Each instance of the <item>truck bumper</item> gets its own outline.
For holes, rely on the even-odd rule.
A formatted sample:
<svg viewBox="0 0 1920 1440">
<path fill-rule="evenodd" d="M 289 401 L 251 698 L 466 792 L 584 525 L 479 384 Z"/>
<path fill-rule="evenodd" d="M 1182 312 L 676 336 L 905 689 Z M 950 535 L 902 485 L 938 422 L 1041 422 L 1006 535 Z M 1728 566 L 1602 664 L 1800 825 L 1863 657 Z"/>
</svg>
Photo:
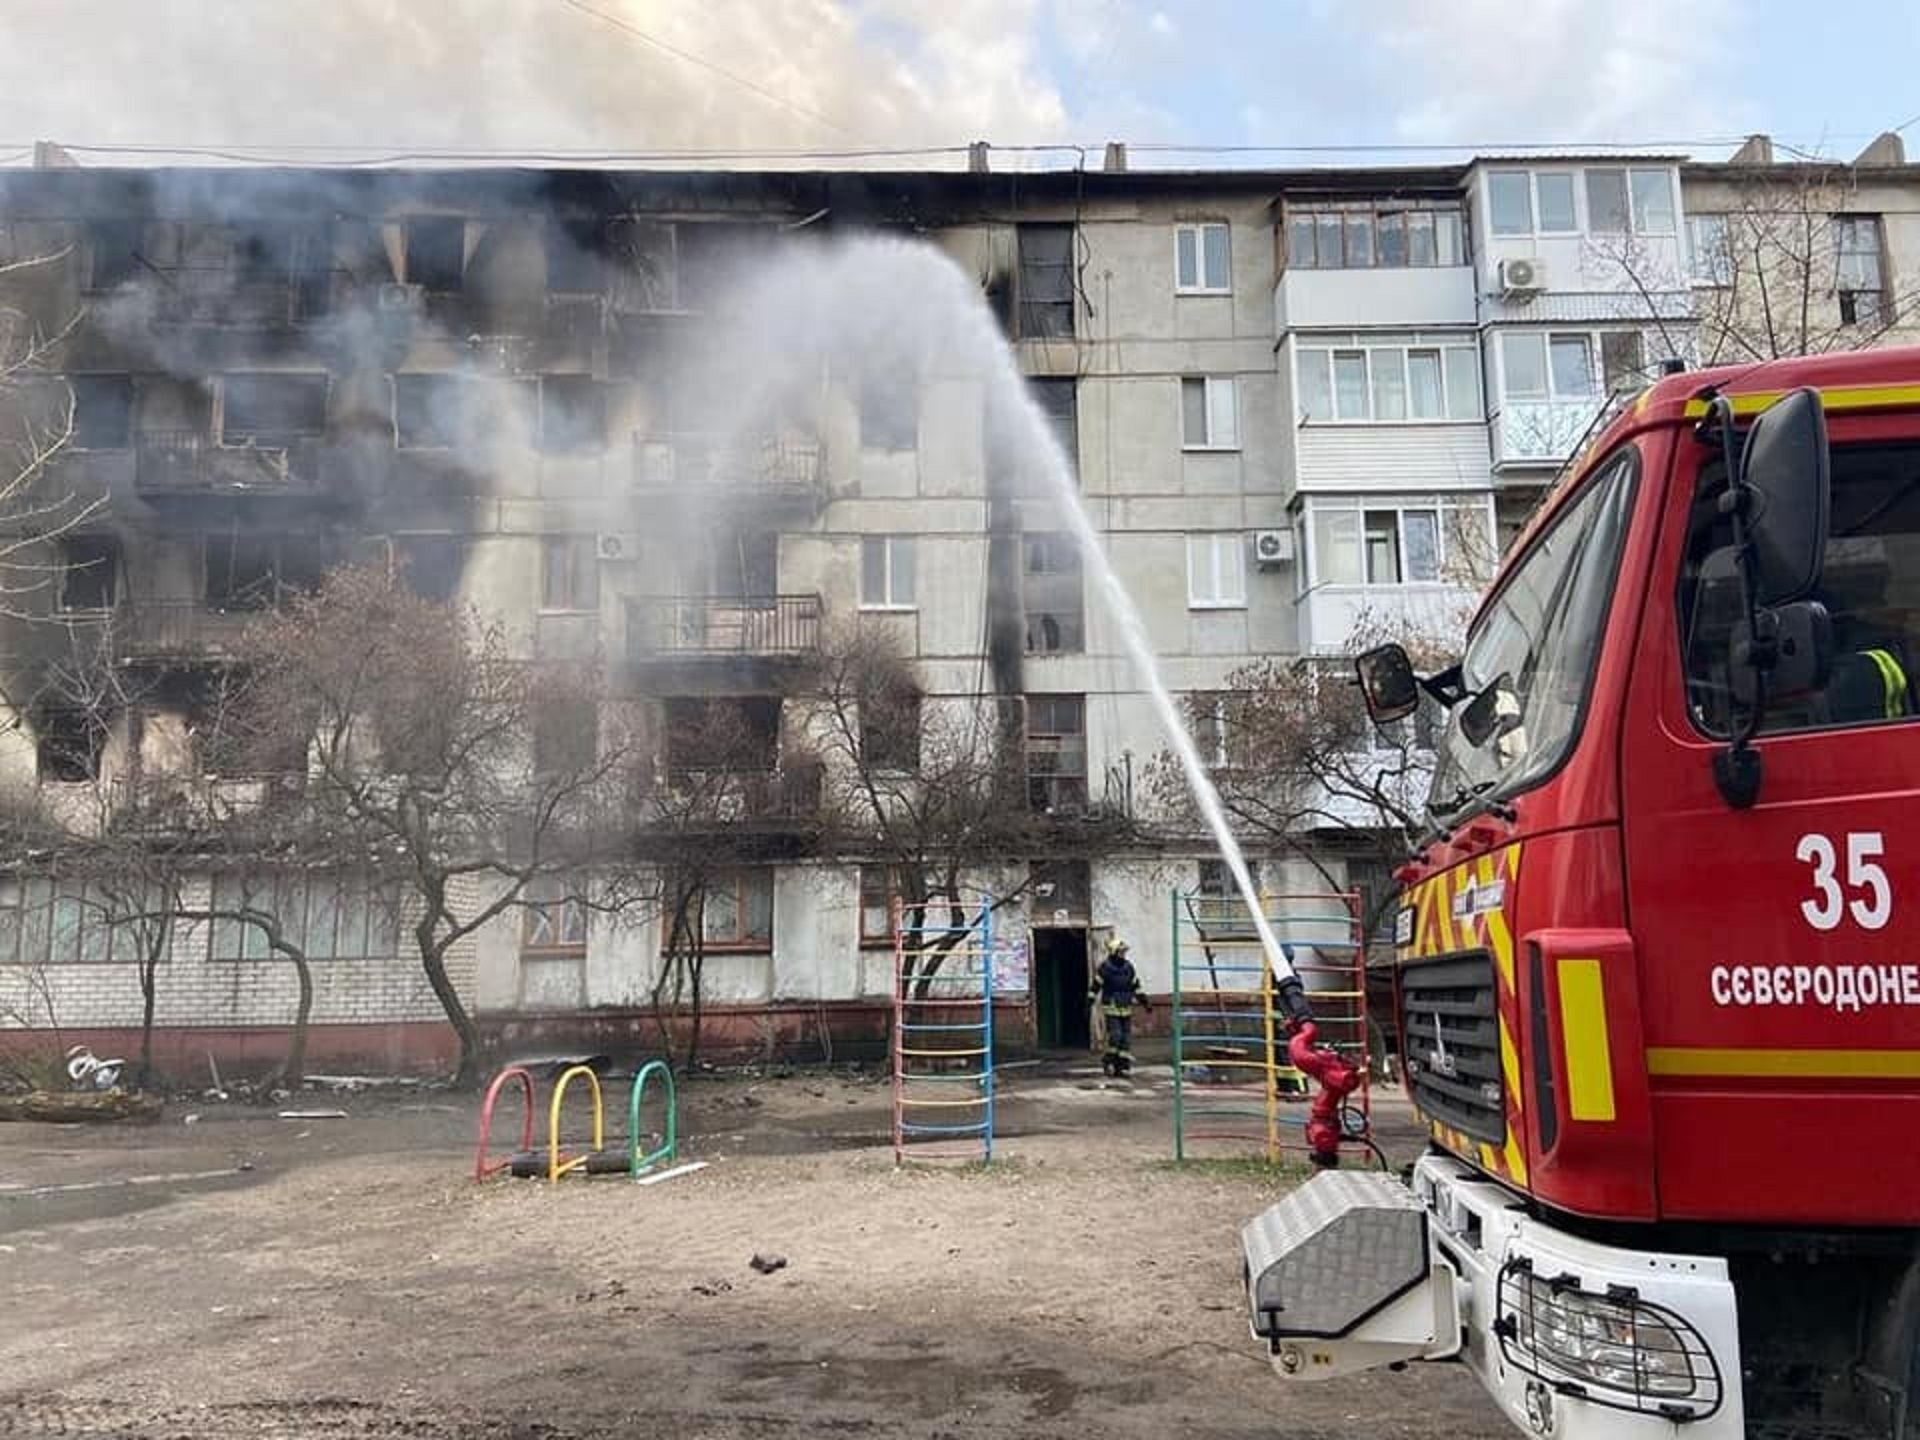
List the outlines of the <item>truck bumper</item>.
<svg viewBox="0 0 1920 1440">
<path fill-rule="evenodd" d="M 1430 1154 L 1417 1163 L 1410 1192 L 1385 1176 L 1338 1172 L 1313 1178 L 1243 1230 L 1251 1329 L 1266 1344 L 1276 1373 L 1288 1380 L 1327 1378 L 1383 1364 L 1459 1356 L 1516 1427 L 1557 1437 L 1695 1436 L 1699 1440 L 1738 1440 L 1743 1434 L 1737 1311 L 1724 1260 L 1594 1244 L 1526 1214 L 1512 1193 L 1450 1157 Z"/>
</svg>

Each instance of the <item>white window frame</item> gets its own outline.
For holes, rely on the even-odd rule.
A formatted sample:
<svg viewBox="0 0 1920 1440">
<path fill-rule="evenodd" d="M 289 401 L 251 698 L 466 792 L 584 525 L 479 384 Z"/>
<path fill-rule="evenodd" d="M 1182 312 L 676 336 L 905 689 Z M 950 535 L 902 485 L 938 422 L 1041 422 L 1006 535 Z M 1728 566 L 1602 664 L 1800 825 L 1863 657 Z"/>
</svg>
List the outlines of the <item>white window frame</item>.
<svg viewBox="0 0 1920 1440">
<path fill-rule="evenodd" d="M 1533 235 L 1541 237 L 1577 236 L 1582 232 L 1584 221 L 1584 188 L 1581 171 L 1576 168 L 1549 167 L 1528 170 L 1532 207 Z M 1566 175 L 1570 181 L 1573 194 L 1573 223 L 1571 228 L 1549 229 L 1545 227 L 1541 197 L 1541 178 L 1546 175 Z"/>
<path fill-rule="evenodd" d="M 1734 260 L 1731 247 L 1732 216 L 1724 212 L 1694 212 L 1685 216 L 1688 270 L 1691 284 L 1697 288 L 1725 289 L 1733 286 Z M 1720 233 L 1718 253 L 1714 253 L 1703 246 L 1700 232 L 1711 222 L 1717 222 Z"/>
<path fill-rule="evenodd" d="M 1635 165 L 1623 159 L 1621 163 L 1572 166 L 1549 165 L 1525 167 L 1500 166 L 1487 170 L 1484 191 L 1488 233 L 1497 240 L 1515 241 L 1572 237 L 1583 235 L 1626 235 L 1665 238 L 1675 236 L 1684 215 L 1672 167 Z M 1588 199 L 1588 174 L 1594 171 L 1618 171 L 1623 175 L 1626 188 L 1627 219 L 1625 231 L 1594 231 Z M 1529 229 L 1525 231 L 1501 231 L 1494 229 L 1492 184 L 1494 175 L 1524 175 L 1528 181 Z M 1572 176 L 1574 193 L 1574 229 L 1545 229 L 1540 200 L 1540 178 L 1548 173 Z M 1634 175 L 1660 173 L 1667 190 L 1669 211 L 1674 218 L 1674 225 L 1659 229 L 1647 229 L 1639 214 L 1634 195 Z"/>
<path fill-rule="evenodd" d="M 1497 520 L 1493 495 L 1478 491 L 1459 494 L 1387 495 L 1346 494 L 1335 497 L 1306 496 L 1299 517 L 1303 559 L 1298 568 L 1307 579 L 1301 594 L 1332 586 L 1346 592 L 1426 590 L 1472 588 L 1470 583 L 1446 578 L 1454 559 L 1450 511 L 1479 510 L 1489 545 L 1497 545 Z M 1371 581 L 1367 579 L 1366 516 L 1368 512 L 1395 511 L 1395 531 L 1401 575 L 1407 574 L 1406 512 L 1434 512 L 1437 529 L 1436 560 L 1437 577 L 1430 580 Z M 1322 556 L 1316 542 L 1316 515 L 1338 511 L 1355 516 L 1359 580 L 1327 580 L 1322 577 Z"/>
<path fill-rule="evenodd" d="M 1482 360 L 1477 336 L 1471 332 L 1394 332 L 1400 337 L 1387 342 L 1365 334 L 1301 335 L 1293 344 L 1293 377 L 1296 409 L 1304 413 L 1303 361 L 1308 352 L 1325 356 L 1329 397 L 1335 412 L 1326 416 L 1305 415 L 1311 425 L 1426 426 L 1485 424 L 1485 399 L 1482 390 Z M 1415 417 L 1412 413 L 1412 385 L 1409 352 L 1439 351 L 1442 404 L 1447 413 L 1436 417 Z M 1366 414 L 1357 417 L 1338 414 L 1338 387 L 1335 379 L 1334 356 L 1358 350 L 1367 357 Z M 1374 372 L 1380 356 L 1397 357 L 1402 377 L 1405 414 L 1398 419 L 1377 419 L 1374 414 Z M 1452 414 L 1448 361 L 1450 351 L 1467 355 L 1466 373 L 1474 380 L 1467 414 Z"/>
<path fill-rule="evenodd" d="M 909 612 L 917 610 L 918 558 L 913 535 L 885 534 L 863 536 L 859 575 L 860 599 L 858 608 L 863 611 L 884 612 Z M 866 548 L 871 545 L 881 546 L 884 598 L 875 599 L 866 593 Z M 905 546 L 911 557 L 908 569 L 916 593 L 910 593 L 903 599 L 895 594 L 895 546 Z"/>
<path fill-rule="evenodd" d="M 1486 209 L 1488 235 L 1497 240 L 1521 240 L 1538 235 L 1538 219 L 1533 181 L 1533 173 L 1530 169 L 1507 167 L 1499 167 L 1485 172 L 1483 190 Z M 1495 176 L 1518 175 L 1527 181 L 1526 191 L 1529 210 L 1527 229 L 1523 230 L 1500 230 L 1495 222 L 1493 187 Z"/>
<path fill-rule="evenodd" d="M 1175 291 L 1176 295 L 1203 295 L 1222 296 L 1232 294 L 1232 242 L 1230 225 L 1223 221 L 1194 221 L 1179 223 L 1175 228 L 1174 269 Z M 1222 277 L 1209 277 L 1206 261 L 1206 233 L 1217 230 L 1226 236 L 1226 275 Z M 1189 285 L 1182 283 L 1180 277 L 1180 253 L 1183 240 L 1190 235 L 1193 239 L 1196 283 Z"/>
<path fill-rule="evenodd" d="M 1190 452 L 1228 452 L 1241 450 L 1238 410 L 1238 377 L 1186 375 L 1180 379 L 1180 415 L 1182 450 Z M 1186 434 L 1185 387 L 1193 382 L 1203 386 L 1203 416 L 1206 426 L 1206 436 L 1197 442 Z M 1231 435 L 1223 439 L 1217 437 L 1215 423 L 1216 415 L 1215 396 L 1217 387 L 1225 387 L 1228 395 L 1228 413 L 1232 416 Z"/>
<path fill-rule="evenodd" d="M 1503 330 L 1497 347 L 1501 405 L 1511 402 L 1530 404 L 1602 400 L 1606 394 L 1601 366 L 1600 329 L 1554 329 Z M 1544 393 L 1516 394 L 1510 390 L 1507 363 L 1508 340 L 1522 336 L 1538 339 L 1541 345 L 1546 389 Z M 1565 393 L 1557 390 L 1552 362 L 1552 341 L 1576 338 L 1586 343 L 1588 357 L 1588 371 L 1593 383 L 1590 391 Z"/>
<path fill-rule="evenodd" d="M 1188 581 L 1188 608 L 1195 610 L 1226 610 L 1246 608 L 1246 540 L 1241 531 L 1190 533 L 1186 538 Z"/>
</svg>

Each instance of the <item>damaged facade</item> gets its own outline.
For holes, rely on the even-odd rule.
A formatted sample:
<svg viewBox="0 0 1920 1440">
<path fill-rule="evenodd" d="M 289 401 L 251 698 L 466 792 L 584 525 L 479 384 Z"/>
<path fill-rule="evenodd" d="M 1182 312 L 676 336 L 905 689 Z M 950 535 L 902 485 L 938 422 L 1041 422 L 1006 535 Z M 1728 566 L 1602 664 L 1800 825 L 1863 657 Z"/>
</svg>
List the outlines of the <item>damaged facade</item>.
<svg viewBox="0 0 1920 1440">
<path fill-rule="evenodd" d="M 1256 656 L 1338 653 L 1360 620 L 1459 616 L 1503 537 L 1575 447 L 1609 389 L 1692 342 L 1694 282 L 1678 283 L 1650 316 L 1592 258 L 1615 222 L 1682 272 L 1690 261 L 1678 161 L 1571 160 L 1334 173 L 803 174 L 558 172 L 40 171 L 0 175 L 0 261 L 37 259 L 0 283 L 43 331 L 74 327 L 59 348 L 73 430 L 47 473 L 103 506 L 35 552 L 40 573 L 0 625 L 9 726 L 0 737 L 0 791 L 65 811 L 76 825 L 118 774 L 219 769 L 205 717 L 241 628 L 345 561 L 390 567 L 421 595 L 462 601 L 502 625 L 522 659 L 596 665 L 639 720 L 663 784 L 722 768 L 752 775 L 714 819 L 740 860 L 714 875 L 702 917 L 708 1034 L 724 1049 L 878 1047 L 892 966 L 886 867 L 823 813 L 834 782 L 808 743 L 817 661 L 851 632 L 880 632 L 909 657 L 925 706 L 985 707 L 1019 756 L 1036 848 L 976 869 L 972 882 L 1012 895 L 1001 930 L 1025 948 L 1028 988 L 1005 995 L 1004 1032 L 1043 1043 L 1083 1043 L 1089 935 L 1124 932 L 1150 992 L 1167 989 L 1170 892 L 1222 884 L 1208 844 L 1163 825 L 1141 798 L 1161 737 L 1057 509 L 979 386 L 930 368 L 834 363 L 750 407 L 711 336 L 727 297 L 794 247 L 882 232 L 931 241 L 979 284 L 1145 619 L 1172 690 L 1205 697 Z M 484 1027 L 512 1048 L 647 1047 L 665 937 L 658 914 L 610 918 L 538 890 L 456 947 L 448 972 Z M 312 1063 L 430 1064 L 450 1054 L 438 1003 L 404 937 L 409 917 L 370 876 L 327 874 L 293 898 L 315 971 Z M 138 963 L 60 878 L 29 865 L 0 886 L 0 1026 L 52 1029 L 123 1052 L 141 1015 Z M 208 921 L 176 927 L 154 990 L 161 1056 L 269 1054 L 290 1013 L 293 977 L 243 926 Z M 138 701 L 77 714 L 47 677 L 63 655 L 104 642 Z M 1261 860 L 1273 890 L 1322 889 L 1311 865 L 1278 855 Z M 192 879 L 186 905 L 211 906 L 245 856 Z"/>
</svg>

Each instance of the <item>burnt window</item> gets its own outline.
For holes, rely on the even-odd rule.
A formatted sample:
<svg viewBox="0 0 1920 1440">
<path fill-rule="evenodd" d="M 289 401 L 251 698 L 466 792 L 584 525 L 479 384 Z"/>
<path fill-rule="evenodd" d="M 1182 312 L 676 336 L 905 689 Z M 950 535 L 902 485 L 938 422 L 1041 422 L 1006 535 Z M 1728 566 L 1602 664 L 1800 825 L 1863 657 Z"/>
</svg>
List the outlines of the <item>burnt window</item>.
<svg viewBox="0 0 1920 1440">
<path fill-rule="evenodd" d="M 547 536 L 542 538 L 542 580 L 541 607 L 546 610 L 589 611 L 597 609 L 599 592 L 595 541 L 593 536 Z"/>
<path fill-rule="evenodd" d="M 91 222 L 87 227 L 87 245 L 90 263 L 88 289 L 94 291 L 107 291 L 133 280 L 139 268 L 140 225 L 130 220 L 103 220 Z"/>
<path fill-rule="evenodd" d="M 782 700 L 777 696 L 718 697 L 677 697 L 664 700 L 666 769 L 671 773 L 712 770 L 772 771 L 777 767 Z"/>
<path fill-rule="evenodd" d="M 415 534 L 396 537 L 395 546 L 401 581 L 417 596 L 438 603 L 450 602 L 457 595 L 466 557 L 466 544 L 462 538 L 454 535 Z"/>
<path fill-rule="evenodd" d="M 252 445 L 279 448 L 297 440 L 322 434 L 326 426 L 328 378 L 325 374 L 300 373 L 227 374 L 222 381 L 221 443 L 227 445 Z"/>
<path fill-rule="evenodd" d="M 116 599 L 120 564 L 120 548 L 117 540 L 110 536 L 72 535 L 59 542 L 60 583 L 58 605 L 61 611 L 96 611 L 112 609 Z"/>
<path fill-rule="evenodd" d="M 309 552 L 296 544 L 288 547 L 292 573 L 283 559 L 280 541 L 270 537 L 232 534 L 205 539 L 205 598 L 208 608 L 217 611 L 244 611 L 266 609 L 276 604 L 283 589 L 311 587 L 318 579 L 319 564 L 302 560 Z"/>
<path fill-rule="evenodd" d="M 1065 534 L 1032 534 L 1024 537 L 1023 600 L 1026 619 L 1026 649 L 1029 654 L 1078 653 L 1084 649 L 1084 598 L 1080 552 L 1072 536 Z"/>
<path fill-rule="evenodd" d="M 416 216 L 405 221 L 405 280 L 435 293 L 458 293 L 463 287 L 465 256 L 465 221 L 462 217 Z"/>
<path fill-rule="evenodd" d="M 1029 803 L 1033 809 L 1049 812 L 1082 809 L 1087 801 L 1087 767 L 1084 695 L 1037 694 L 1026 697 L 1026 742 Z"/>
<path fill-rule="evenodd" d="M 1077 404 L 1077 385 L 1074 378 L 1031 378 L 1026 382 L 1028 391 L 1054 439 L 1069 471 L 1077 473 L 1078 463 Z"/>
<path fill-rule="evenodd" d="M 778 536 L 771 532 L 748 532 L 715 537 L 710 543 L 706 557 L 706 593 L 716 599 L 770 599 L 778 593 Z"/>
<path fill-rule="evenodd" d="M 596 708 L 591 701 L 573 693 L 543 699 L 535 705 L 533 713 L 533 744 L 535 769 L 539 774 L 549 776 L 577 775 L 590 769 L 596 760 L 598 745 L 598 718 Z"/>
<path fill-rule="evenodd" d="M 572 454 L 603 451 L 605 447 L 607 423 L 604 386 L 587 375 L 549 375 L 541 380 L 540 445 L 549 454 Z"/>
<path fill-rule="evenodd" d="M 73 402 L 72 445 L 87 450 L 117 450 L 127 448 L 130 442 L 133 390 L 131 377 L 127 375 L 89 374 L 68 376 Z"/>
<path fill-rule="evenodd" d="M 1018 301 L 1018 337 L 1023 338 L 1071 337 L 1074 333 L 1074 281 L 1073 270 L 1074 228 L 1071 224 L 1022 224 L 1017 227 Z"/>
<path fill-rule="evenodd" d="M 266 284 L 290 280 L 294 267 L 297 239 L 293 227 L 288 224 L 257 222 L 237 226 L 232 236 L 231 267 L 237 280 L 243 283 Z"/>
<path fill-rule="evenodd" d="M 447 448 L 457 444 L 462 431 L 466 402 L 465 379 L 456 374 L 399 374 L 394 377 L 394 420 L 396 445 L 402 449 Z"/>
<path fill-rule="evenodd" d="M 859 719 L 859 740 L 862 766 L 870 771 L 916 772 L 921 764 L 922 696 L 915 687 L 904 683 L 881 688 L 861 700 Z"/>
<path fill-rule="evenodd" d="M 546 246 L 549 291 L 568 294 L 603 294 L 607 290 L 609 267 L 603 248 L 604 238 L 598 228 L 591 224 L 556 221 L 548 226 Z"/>
<path fill-rule="evenodd" d="M 1024 398 L 1032 403 L 1032 411 L 1020 403 L 1021 395 L 999 398 L 991 394 L 984 409 L 984 446 L 990 484 L 997 493 L 1019 496 L 1051 494 L 1051 468 L 1055 458 L 1047 453 L 1042 433 L 1033 423 L 1036 417 L 1054 439 L 1070 474 L 1078 474 L 1077 381 L 1067 378 L 1030 378 L 1024 382 Z"/>
<path fill-rule="evenodd" d="M 105 725 L 100 717 L 81 710 L 54 710 L 42 714 L 37 731 L 36 752 L 37 774 L 43 781 L 80 782 L 98 778 L 106 737 Z"/>
</svg>

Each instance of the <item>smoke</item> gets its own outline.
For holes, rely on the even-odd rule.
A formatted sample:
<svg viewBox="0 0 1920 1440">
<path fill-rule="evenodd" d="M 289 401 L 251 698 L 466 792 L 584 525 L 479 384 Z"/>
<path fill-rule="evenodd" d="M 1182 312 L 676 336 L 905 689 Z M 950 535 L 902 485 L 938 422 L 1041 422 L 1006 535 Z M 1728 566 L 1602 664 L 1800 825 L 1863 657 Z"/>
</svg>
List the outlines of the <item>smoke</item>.
<svg viewBox="0 0 1920 1440">
<path fill-rule="evenodd" d="M 645 32 L 657 45 L 564 0 L 345 0 L 317 7 L 260 0 L 210 7 L 201 0 L 20 0 L 8 9 L 8 44 L 0 50 L 0 138 L 147 145 L 640 150 L 955 145 L 983 135 L 1004 143 L 1059 139 L 1067 118 L 1061 95 L 1042 70 L 1039 41 L 1044 0 L 878 0 L 704 0 L 698 4 L 654 5 L 635 0 L 580 0 L 582 5 Z"/>
</svg>

